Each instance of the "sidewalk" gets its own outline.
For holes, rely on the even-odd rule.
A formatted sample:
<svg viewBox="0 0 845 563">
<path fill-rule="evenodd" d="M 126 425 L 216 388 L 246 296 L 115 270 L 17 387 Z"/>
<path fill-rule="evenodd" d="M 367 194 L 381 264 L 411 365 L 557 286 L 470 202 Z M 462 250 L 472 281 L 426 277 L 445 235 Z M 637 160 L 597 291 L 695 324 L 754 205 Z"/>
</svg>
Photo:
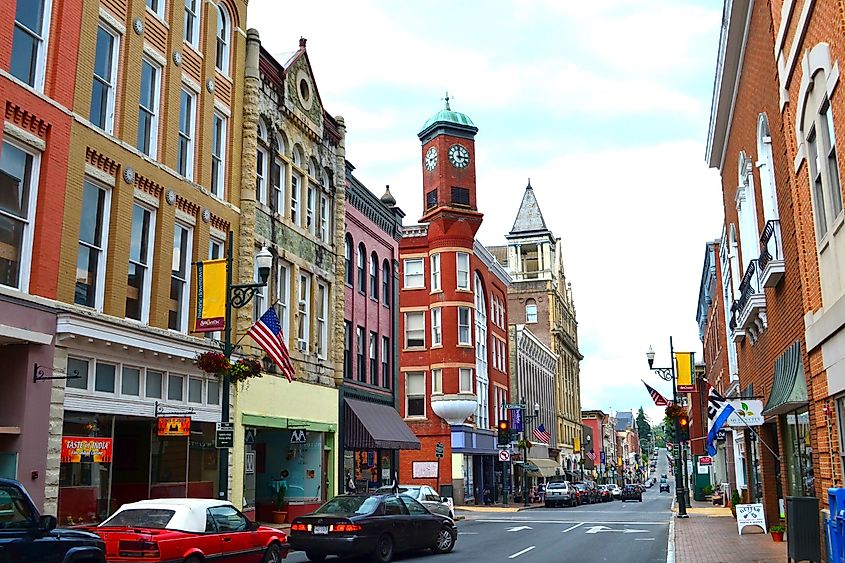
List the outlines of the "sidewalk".
<svg viewBox="0 0 845 563">
<path fill-rule="evenodd" d="M 729 508 L 715 507 L 708 503 L 693 501 L 691 507 L 686 510 L 690 517 L 686 519 L 674 519 L 674 545 L 676 563 L 773 563 L 786 561 L 787 542 L 775 543 L 770 534 L 754 533 L 747 528 L 742 537 L 738 535 L 737 526 Z M 673 512 L 677 512 L 677 507 L 673 505 Z"/>
<path fill-rule="evenodd" d="M 532 503 L 525 507 L 522 503 L 511 503 L 507 506 L 498 502 L 497 504 L 483 505 L 455 505 L 455 511 L 458 512 L 462 511 L 473 512 L 517 512 L 530 509 L 544 507 L 544 503 Z"/>
</svg>

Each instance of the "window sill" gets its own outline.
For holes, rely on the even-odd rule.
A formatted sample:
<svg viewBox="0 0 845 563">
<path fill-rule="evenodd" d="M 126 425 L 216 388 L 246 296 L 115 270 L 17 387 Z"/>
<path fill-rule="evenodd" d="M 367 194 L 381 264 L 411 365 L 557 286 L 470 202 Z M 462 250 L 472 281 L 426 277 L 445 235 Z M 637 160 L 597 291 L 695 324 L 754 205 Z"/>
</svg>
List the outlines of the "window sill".
<svg viewBox="0 0 845 563">
<path fill-rule="evenodd" d="M 428 350 L 425 346 L 421 346 L 419 347 L 406 347 L 402 349 L 403 352 L 424 351 Z"/>
<path fill-rule="evenodd" d="M 413 291 L 426 290 L 425 286 L 421 286 L 419 287 L 403 287 L 402 286 L 401 291 Z"/>
<path fill-rule="evenodd" d="M 417 415 L 413 416 L 409 416 L 404 418 L 403 420 L 412 422 L 415 421 L 424 421 L 428 420 L 426 416 L 424 415 Z"/>
<path fill-rule="evenodd" d="M 470 344 L 457 344 L 457 346 L 455 347 L 459 348 L 474 349 L 474 345 Z"/>
<path fill-rule="evenodd" d="M 164 29 L 169 29 L 169 25 L 164 18 L 164 14 L 160 14 L 154 11 L 148 6 L 146 6 L 146 13 L 150 14 L 162 24 L 166 28 Z M 163 8 L 163 3 L 162 6 Z"/>
<path fill-rule="evenodd" d="M 472 290 L 467 288 L 456 288 L 456 293 L 466 293 L 471 294 L 472 292 Z"/>
<path fill-rule="evenodd" d="M 195 45 L 191 42 L 183 38 L 183 45 L 191 49 L 201 60 L 204 56 L 200 49 L 199 45 Z M 199 36 L 197 41 L 199 42 Z"/>
<path fill-rule="evenodd" d="M 431 291 L 430 290 L 430 295 L 440 294 L 444 293 L 442 289 L 435 289 Z"/>
<path fill-rule="evenodd" d="M 433 345 L 429 348 L 432 350 L 438 349 L 442 349 L 443 347 L 442 343 L 440 344 Z"/>
</svg>

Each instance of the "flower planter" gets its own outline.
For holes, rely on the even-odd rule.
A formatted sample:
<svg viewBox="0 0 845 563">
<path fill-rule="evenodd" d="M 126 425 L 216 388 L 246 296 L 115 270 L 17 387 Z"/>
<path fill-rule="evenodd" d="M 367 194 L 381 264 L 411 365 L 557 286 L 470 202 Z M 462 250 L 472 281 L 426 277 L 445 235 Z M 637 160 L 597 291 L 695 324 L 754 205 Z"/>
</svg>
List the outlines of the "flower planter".
<svg viewBox="0 0 845 563">
<path fill-rule="evenodd" d="M 272 522 L 278 524 L 285 523 L 287 516 L 287 511 L 281 511 L 273 510 L 272 513 Z"/>
<path fill-rule="evenodd" d="M 774 542 L 783 542 L 783 540 L 784 532 L 779 532 L 771 531 L 770 533 Z"/>
</svg>

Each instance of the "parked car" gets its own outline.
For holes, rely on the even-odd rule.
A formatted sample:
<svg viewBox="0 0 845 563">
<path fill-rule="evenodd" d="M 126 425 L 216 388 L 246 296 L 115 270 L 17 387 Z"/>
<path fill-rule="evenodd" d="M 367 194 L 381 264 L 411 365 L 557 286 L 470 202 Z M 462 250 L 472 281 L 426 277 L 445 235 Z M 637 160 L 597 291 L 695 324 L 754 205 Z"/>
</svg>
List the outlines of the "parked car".
<svg viewBox="0 0 845 563">
<path fill-rule="evenodd" d="M 406 495 L 378 494 L 372 496 L 352 494 L 334 497 L 311 514 L 295 518 L 292 523 L 289 539 L 291 547 L 305 552 L 306 557 L 312 561 L 322 561 L 327 555 L 350 556 L 369 556 L 371 560 L 383 563 L 390 561 L 396 552 L 429 549 L 436 553 L 447 553 L 453 550 L 458 536 L 454 522 L 450 517 L 432 513 L 418 501 Z"/>
<path fill-rule="evenodd" d="M 578 504 L 578 496 L 573 485 L 565 480 L 558 482 L 551 482 L 546 487 L 545 504 L 546 508 L 559 505 L 574 506 Z"/>
<path fill-rule="evenodd" d="M 613 500 L 612 494 L 608 485 L 598 485 L 598 491 L 602 502 L 607 502 Z"/>
<path fill-rule="evenodd" d="M 289 548 L 285 534 L 279 530 L 251 522 L 229 502 L 211 499 L 170 498 L 146 500 L 125 504 L 102 524 L 90 529 L 106 542 L 106 558 L 109 562 L 138 561 L 152 562 L 225 560 L 231 558 L 250 563 L 280 563 L 287 555 Z"/>
<path fill-rule="evenodd" d="M 11 479 L 0 479 L 0 562 L 51 563 L 105 563 L 105 545 L 97 535 L 85 531 L 72 529 L 58 529 L 56 516 L 39 514 L 31 498 L 22 484 Z"/>
<path fill-rule="evenodd" d="M 578 498 L 579 504 L 590 504 L 594 502 L 592 495 L 589 489 L 586 484 L 582 483 L 575 483 L 574 486 L 578 493 Z"/>
<path fill-rule="evenodd" d="M 398 487 L 399 494 L 407 495 L 421 503 L 433 513 L 440 514 L 454 519 L 454 507 L 452 499 L 448 497 L 441 497 L 432 487 L 425 485 L 400 485 Z M 394 491 L 392 487 L 381 487 L 375 492 L 378 494 L 390 494 Z"/>
<path fill-rule="evenodd" d="M 622 497 L 622 501 L 631 500 L 637 500 L 642 503 L 642 492 L 637 485 L 633 484 L 628 484 L 623 488 Z"/>
<path fill-rule="evenodd" d="M 621 499 L 622 491 L 621 487 L 615 484 L 611 485 L 610 484 L 611 490 L 611 492 L 614 499 Z"/>
<path fill-rule="evenodd" d="M 660 486 L 659 490 L 661 493 L 665 491 L 666 493 L 670 492 L 670 489 L 669 484 L 667 479 L 664 478 L 660 480 Z"/>
</svg>

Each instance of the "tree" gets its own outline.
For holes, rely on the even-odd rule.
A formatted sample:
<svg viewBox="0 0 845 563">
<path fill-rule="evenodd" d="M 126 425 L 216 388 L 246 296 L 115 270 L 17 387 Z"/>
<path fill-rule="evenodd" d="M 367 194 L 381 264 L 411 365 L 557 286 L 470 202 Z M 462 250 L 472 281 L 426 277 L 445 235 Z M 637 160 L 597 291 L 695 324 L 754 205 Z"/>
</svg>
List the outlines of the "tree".
<svg viewBox="0 0 845 563">
<path fill-rule="evenodd" d="M 650 455 L 653 446 L 652 439 L 652 428 L 649 420 L 642 406 L 639 409 L 636 420 L 640 445 L 642 450 L 646 456 Z"/>
</svg>

